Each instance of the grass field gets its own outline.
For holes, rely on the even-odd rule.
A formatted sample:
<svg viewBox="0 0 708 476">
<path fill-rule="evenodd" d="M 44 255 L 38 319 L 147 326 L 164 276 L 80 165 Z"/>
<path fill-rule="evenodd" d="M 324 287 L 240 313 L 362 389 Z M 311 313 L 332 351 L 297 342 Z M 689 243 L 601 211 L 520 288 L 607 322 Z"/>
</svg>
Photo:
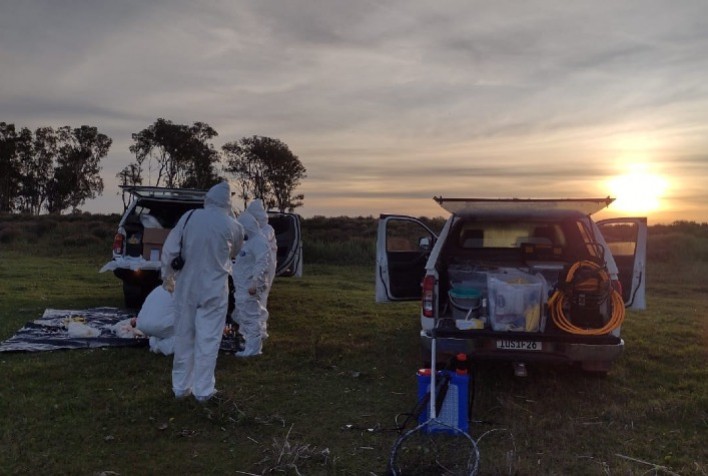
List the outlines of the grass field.
<svg viewBox="0 0 708 476">
<path fill-rule="evenodd" d="M 373 266 L 307 264 L 303 279 L 277 279 L 271 295 L 269 333 L 264 356 L 244 361 L 222 353 L 217 364 L 217 385 L 228 398 L 223 403 L 204 406 L 171 398 L 170 359 L 138 348 L 0 354 L 0 472 L 6 474 L 306 474 L 384 475 L 388 454 L 395 439 L 396 420 L 415 405 L 415 372 L 419 362 L 417 304 L 376 305 L 373 298 Z M 482 474 L 623 474 L 708 474 L 708 315 L 707 261 L 649 263 L 648 311 L 629 314 L 623 330 L 626 352 L 606 378 L 594 378 L 567 367 L 530 366 L 528 379 L 515 378 L 509 365 L 476 365 L 476 395 L 470 434 L 479 441 Z M 104 233 L 92 231 L 93 240 L 75 240 L 57 247 L 23 242 L 0 247 L 0 339 L 7 339 L 26 322 L 40 317 L 45 308 L 81 308 L 122 305 L 120 282 L 113 275 L 96 273 L 107 258 Z"/>
</svg>

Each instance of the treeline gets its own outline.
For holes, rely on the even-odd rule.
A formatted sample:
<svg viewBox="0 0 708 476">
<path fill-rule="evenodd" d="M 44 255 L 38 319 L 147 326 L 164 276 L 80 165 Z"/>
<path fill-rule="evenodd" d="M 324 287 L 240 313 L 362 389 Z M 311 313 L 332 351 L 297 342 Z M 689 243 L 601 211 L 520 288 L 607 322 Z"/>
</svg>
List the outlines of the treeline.
<svg viewBox="0 0 708 476">
<path fill-rule="evenodd" d="M 668 262 L 674 262 L 708 261 L 708 223 L 700 223 L 689 221 L 676 221 L 669 225 L 654 225 L 648 228 L 648 261 L 654 260 Z"/>
<path fill-rule="evenodd" d="M 230 179 L 238 185 L 238 196 L 245 204 L 254 198 L 261 198 L 268 208 L 291 212 L 303 204 L 304 196 L 295 191 L 306 176 L 306 170 L 296 155 L 281 140 L 260 136 L 245 137 L 227 143 L 218 151 L 210 141 L 219 134 L 206 123 L 196 122 L 191 125 L 179 124 L 160 118 L 150 126 L 132 135 L 133 143 L 129 148 L 135 159 L 116 175 L 121 186 L 151 185 L 178 188 L 206 189 L 223 179 Z M 101 160 L 107 156 L 113 140 L 92 126 L 29 129 L 0 121 L 0 212 L 38 215 L 42 212 L 60 214 L 66 211 L 78 213 L 87 200 L 95 198 L 103 192 L 104 182 L 100 174 Z M 128 195 L 124 194 L 123 199 L 127 206 Z"/>
<path fill-rule="evenodd" d="M 44 215 L 36 217 L 0 214 L 0 245 L 5 250 L 14 248 L 31 249 L 40 254 L 59 255 L 80 250 L 103 254 L 109 259 L 112 242 L 120 216 L 116 214 L 110 215 L 81 214 L 61 216 Z M 376 248 L 377 219 L 373 217 L 316 217 L 302 219 L 303 249 L 306 264 L 332 264 L 373 266 L 375 262 Z M 648 242 L 648 262 L 673 262 L 677 263 L 708 262 L 708 223 L 676 222 L 669 225 L 656 225 L 649 227 Z M 438 233 L 444 224 L 444 218 L 423 219 L 430 228 Z"/>
<path fill-rule="evenodd" d="M 55 214 L 68 210 L 77 211 L 80 205 L 102 193 L 104 185 L 99 173 L 101 159 L 107 155 L 113 140 L 98 131 L 96 127 L 84 126 L 73 128 L 66 126 L 55 129 L 51 127 L 41 127 L 32 132 L 27 128 L 16 129 L 14 125 L 0 122 L 0 212 L 19 212 L 37 215 L 43 210 Z"/>
</svg>

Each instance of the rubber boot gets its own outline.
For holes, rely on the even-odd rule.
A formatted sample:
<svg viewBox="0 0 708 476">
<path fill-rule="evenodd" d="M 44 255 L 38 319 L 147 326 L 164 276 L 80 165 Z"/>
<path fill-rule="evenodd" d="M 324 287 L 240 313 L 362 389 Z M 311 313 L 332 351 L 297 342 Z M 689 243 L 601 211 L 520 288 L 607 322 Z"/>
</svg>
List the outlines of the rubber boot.
<svg viewBox="0 0 708 476">
<path fill-rule="evenodd" d="M 235 353 L 234 355 L 238 357 L 249 357 L 254 356 L 261 355 L 262 351 L 262 340 L 259 338 L 255 339 L 246 339 L 244 350 Z"/>
</svg>

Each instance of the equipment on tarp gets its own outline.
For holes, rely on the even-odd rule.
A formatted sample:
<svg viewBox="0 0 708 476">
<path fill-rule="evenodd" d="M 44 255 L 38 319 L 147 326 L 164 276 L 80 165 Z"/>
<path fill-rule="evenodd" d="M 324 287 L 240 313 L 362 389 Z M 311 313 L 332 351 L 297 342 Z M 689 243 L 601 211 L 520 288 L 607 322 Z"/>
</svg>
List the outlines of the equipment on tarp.
<svg viewBox="0 0 708 476">
<path fill-rule="evenodd" d="M 456 366 L 451 370 L 437 371 L 437 363 L 436 328 L 428 332 L 431 338 L 431 367 L 428 374 L 424 371 L 418 373 L 419 393 L 420 397 L 414 413 L 420 412 L 418 425 L 411 430 L 402 433 L 395 442 L 389 458 L 388 470 L 390 475 L 424 474 L 477 475 L 479 467 L 479 451 L 476 441 L 468 434 L 467 399 L 469 377 L 466 373 L 466 359 L 458 355 L 459 373 Z M 427 414 L 421 413 L 427 403 Z"/>
</svg>

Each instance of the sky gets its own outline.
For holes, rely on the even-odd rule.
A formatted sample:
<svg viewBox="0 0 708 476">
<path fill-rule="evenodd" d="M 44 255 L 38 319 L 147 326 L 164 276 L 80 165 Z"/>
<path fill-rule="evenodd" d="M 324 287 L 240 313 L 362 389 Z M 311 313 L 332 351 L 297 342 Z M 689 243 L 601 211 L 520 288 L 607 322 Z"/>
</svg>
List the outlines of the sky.
<svg viewBox="0 0 708 476">
<path fill-rule="evenodd" d="M 100 213 L 122 212 L 115 175 L 135 158 L 129 152 L 132 136 L 162 118 L 181 125 L 204 121 L 218 132 L 215 147 L 255 134 L 282 140 L 308 169 L 299 191 L 305 195 L 304 206 L 296 210 L 304 216 L 364 216 L 393 213 L 421 216 L 446 216 L 431 197 L 542 198 L 617 197 L 615 203 L 597 216 L 644 215 L 654 224 L 679 220 L 708 221 L 708 3 L 703 0 L 523 1 L 431 0 L 239 0 L 209 1 L 155 0 L 0 0 L 0 121 L 30 128 L 91 125 L 114 140 L 110 152 L 102 161 L 103 196 L 87 202 L 82 210 Z"/>
</svg>

